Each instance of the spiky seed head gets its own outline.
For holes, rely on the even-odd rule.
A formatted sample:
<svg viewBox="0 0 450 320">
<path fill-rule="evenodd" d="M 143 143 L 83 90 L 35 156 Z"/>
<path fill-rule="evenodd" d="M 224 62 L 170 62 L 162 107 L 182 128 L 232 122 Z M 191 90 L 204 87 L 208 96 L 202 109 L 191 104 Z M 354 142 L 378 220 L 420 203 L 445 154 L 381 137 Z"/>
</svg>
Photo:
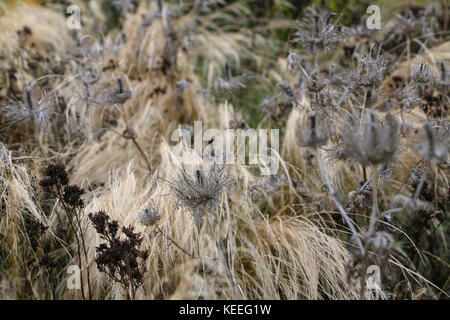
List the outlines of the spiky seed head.
<svg viewBox="0 0 450 320">
<path fill-rule="evenodd" d="M 152 226 L 161 219 L 161 213 L 160 213 L 158 208 L 154 206 L 150 206 L 138 212 L 136 219 L 137 222 L 145 226 L 150 227 Z"/>
<path fill-rule="evenodd" d="M 305 17 L 300 22 L 294 35 L 294 39 L 292 41 L 296 43 L 300 43 L 305 49 L 315 54 L 319 50 L 327 52 L 334 48 L 337 44 L 345 39 L 344 35 L 340 30 L 340 25 L 338 25 L 338 21 L 332 23 L 332 17 L 336 14 L 325 10 L 321 10 L 316 6 L 307 7 Z"/>
<path fill-rule="evenodd" d="M 430 82 L 434 80 L 434 75 L 431 69 L 428 64 L 424 61 L 420 61 L 417 65 L 412 67 L 411 72 L 411 78 L 416 82 L 421 84 L 425 84 Z"/>
<path fill-rule="evenodd" d="M 230 183 L 229 178 L 225 171 L 225 166 L 220 166 L 214 163 L 214 164 L 210 166 L 207 172 L 200 168 L 195 169 L 192 174 L 188 173 L 186 169 L 182 168 L 177 174 L 168 181 L 170 187 L 177 199 L 178 203 L 182 206 L 186 207 L 195 213 L 216 202 L 224 191 L 229 187 Z"/>
<path fill-rule="evenodd" d="M 398 123 L 391 114 L 387 115 L 383 123 L 377 120 L 376 114 L 372 111 L 368 111 L 366 120 L 361 130 L 358 122 L 354 119 L 350 119 L 347 125 L 342 126 L 341 135 L 343 142 L 344 148 L 343 152 L 347 159 L 359 162 L 363 165 L 384 163 L 390 161 L 394 156 L 397 150 L 398 144 Z"/>
<path fill-rule="evenodd" d="M 423 127 L 424 134 L 420 142 L 416 147 L 417 151 L 426 161 L 436 163 L 441 163 L 446 161 L 448 153 L 448 148 L 450 133 L 448 128 L 433 127 L 429 122 L 426 122 Z"/>
<path fill-rule="evenodd" d="M 318 147 L 326 143 L 329 137 L 329 131 L 326 125 L 324 120 L 315 113 L 309 115 L 306 122 L 300 123 L 300 121 L 297 125 L 297 129 L 298 141 L 301 146 L 314 147 Z"/>
</svg>

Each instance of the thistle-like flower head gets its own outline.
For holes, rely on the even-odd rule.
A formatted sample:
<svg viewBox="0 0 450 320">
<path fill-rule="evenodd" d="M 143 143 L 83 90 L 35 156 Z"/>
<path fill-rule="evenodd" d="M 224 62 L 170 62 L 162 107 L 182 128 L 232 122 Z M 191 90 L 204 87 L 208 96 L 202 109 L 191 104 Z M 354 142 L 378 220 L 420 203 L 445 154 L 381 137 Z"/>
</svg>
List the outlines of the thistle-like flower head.
<svg viewBox="0 0 450 320">
<path fill-rule="evenodd" d="M 215 82 L 215 86 L 216 90 L 230 93 L 234 90 L 238 89 L 242 89 L 246 87 L 245 83 L 249 80 L 249 76 L 245 74 L 239 76 L 233 77 L 231 73 L 231 69 L 228 63 L 228 61 L 225 65 L 225 77 L 217 77 L 216 81 Z"/>
<path fill-rule="evenodd" d="M 397 98 L 400 102 L 401 107 L 402 105 L 402 110 L 408 111 L 412 109 L 416 106 L 420 106 L 422 104 L 422 100 L 418 95 L 416 88 L 417 90 L 417 88 L 413 86 L 408 86 L 406 85 L 399 89 L 396 94 Z"/>
<path fill-rule="evenodd" d="M 437 163 L 445 162 L 448 154 L 448 146 L 450 138 L 450 133 L 449 128 L 439 127 L 434 127 L 428 122 L 426 122 L 423 127 L 424 131 L 424 136 L 421 142 L 417 146 L 416 148 L 419 154 L 427 161 Z"/>
<path fill-rule="evenodd" d="M 53 108 L 56 104 L 55 95 L 51 92 L 45 95 L 39 100 L 34 99 L 32 92 L 32 88 L 26 87 L 24 90 L 24 102 L 16 99 L 10 99 L 9 103 L 0 106 L 0 112 L 3 116 L 3 120 L 6 124 L 15 126 L 34 121 L 37 125 L 41 125 L 45 121 L 49 119 L 53 113 Z"/>
<path fill-rule="evenodd" d="M 397 132 L 399 127 L 397 122 L 391 114 L 387 115 L 383 123 L 377 120 L 375 113 L 372 111 L 368 111 L 366 121 L 361 129 L 359 123 L 353 119 L 349 121 L 348 125 L 342 127 L 341 135 L 343 140 L 344 148 L 343 152 L 347 159 L 359 162 L 365 165 L 383 163 L 387 162 L 393 158 L 396 152 L 398 145 L 398 137 Z"/>
<path fill-rule="evenodd" d="M 411 78 L 416 82 L 420 84 L 426 84 L 432 82 L 434 79 L 434 75 L 431 69 L 428 64 L 424 61 L 420 61 L 417 65 L 412 67 L 410 74 L 411 74 Z"/>
<path fill-rule="evenodd" d="M 340 32 L 340 26 L 338 25 L 338 21 L 332 23 L 332 17 L 336 14 L 326 10 L 322 10 L 315 6 L 307 8 L 305 13 L 305 17 L 301 20 L 294 35 L 293 42 L 301 43 L 305 48 L 315 54 L 319 50 L 326 52 L 335 47 L 340 42 L 344 40 L 345 38 L 342 32 Z"/>
<path fill-rule="evenodd" d="M 329 130 L 324 120 L 316 114 L 310 114 L 305 123 L 297 123 L 297 131 L 298 139 L 300 146 L 317 147 L 322 145 L 326 143 L 329 137 Z"/>
<path fill-rule="evenodd" d="M 141 224 L 148 227 L 152 226 L 161 219 L 161 214 L 156 206 L 149 206 L 143 210 L 139 211 L 136 218 L 136 221 Z"/>
<path fill-rule="evenodd" d="M 202 168 L 195 169 L 192 174 L 189 173 L 183 168 L 173 177 L 169 181 L 170 187 L 177 199 L 179 204 L 190 209 L 192 212 L 196 213 L 203 208 L 215 203 L 223 192 L 227 189 L 230 184 L 229 178 L 225 171 L 225 166 L 220 166 L 214 163 L 206 173 Z"/>
<path fill-rule="evenodd" d="M 376 55 L 373 52 L 374 44 L 372 44 L 368 53 L 366 54 L 363 53 L 364 47 L 361 51 L 358 59 L 356 67 L 350 73 L 349 82 L 350 80 L 350 86 L 355 90 L 365 90 L 377 87 L 381 82 L 388 63 L 386 59 L 381 55 L 381 46 L 380 46 Z"/>
</svg>

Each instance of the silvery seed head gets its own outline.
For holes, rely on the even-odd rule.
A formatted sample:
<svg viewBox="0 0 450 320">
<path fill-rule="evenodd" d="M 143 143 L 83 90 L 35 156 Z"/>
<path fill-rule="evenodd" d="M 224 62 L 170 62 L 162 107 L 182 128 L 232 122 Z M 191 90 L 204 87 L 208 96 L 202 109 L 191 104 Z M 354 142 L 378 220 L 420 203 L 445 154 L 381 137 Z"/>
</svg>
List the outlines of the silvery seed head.
<svg viewBox="0 0 450 320">
<path fill-rule="evenodd" d="M 3 116 L 3 122 L 9 125 L 22 125 L 22 124 L 34 121 L 36 124 L 41 125 L 45 121 L 49 119 L 53 113 L 53 108 L 56 104 L 55 96 L 53 92 L 51 92 L 43 96 L 40 100 L 36 101 L 32 94 L 32 90 L 29 86 L 24 89 L 24 102 L 14 99 L 10 99 L 9 103 L 0 106 L 0 112 Z"/>
<path fill-rule="evenodd" d="M 295 96 L 292 88 L 290 84 L 286 82 L 282 81 L 277 84 L 277 87 L 280 91 L 280 93 L 290 99 L 295 99 Z"/>
<path fill-rule="evenodd" d="M 357 66 L 350 72 L 349 77 L 350 87 L 354 90 L 364 90 L 371 89 L 376 87 L 382 82 L 385 70 L 387 69 L 388 61 L 381 54 L 381 46 L 380 46 L 376 55 L 373 54 L 374 43 L 372 44 L 368 53 L 367 54 L 363 54 L 364 48 L 361 50 L 360 55 L 357 62 Z"/>
<path fill-rule="evenodd" d="M 318 70 L 314 70 L 316 71 L 311 72 L 309 76 L 307 78 L 304 84 L 306 89 L 311 93 L 317 93 L 323 90 L 327 84 L 327 80 Z"/>
<path fill-rule="evenodd" d="M 349 202 L 353 209 L 368 208 L 370 208 L 372 204 L 372 187 L 369 183 L 368 181 L 364 183 L 360 183 L 357 187 L 357 189 L 350 192 L 349 191 L 348 198 Z"/>
<path fill-rule="evenodd" d="M 420 84 L 426 84 L 432 82 L 434 79 L 434 75 L 431 69 L 428 64 L 424 61 L 420 61 L 417 65 L 412 67 L 410 74 L 411 74 L 411 78 L 416 82 Z"/>
<path fill-rule="evenodd" d="M 301 83 L 297 82 L 298 83 L 291 84 L 287 82 L 282 81 L 278 83 L 277 84 L 277 88 L 280 92 L 280 96 L 287 102 L 292 103 L 296 103 L 300 100 L 302 92 Z"/>
<path fill-rule="evenodd" d="M 326 153 L 325 158 L 329 164 L 334 164 L 340 161 L 346 160 L 346 157 L 344 153 L 345 149 L 343 144 L 338 144 L 336 145 L 325 149 Z"/>
<path fill-rule="evenodd" d="M 342 127 L 341 136 L 343 140 L 344 148 L 344 153 L 347 159 L 359 162 L 364 165 L 384 163 L 390 161 L 394 156 L 397 150 L 398 144 L 398 123 L 391 114 L 387 115 L 383 123 L 377 120 L 375 113 L 372 111 L 367 111 L 367 117 L 361 129 L 358 122 L 354 119 L 350 120 L 347 124 Z"/>
<path fill-rule="evenodd" d="M 287 179 L 286 175 L 276 176 L 278 175 L 269 175 L 271 176 L 260 178 L 254 183 L 250 185 L 249 190 L 250 197 L 254 197 L 261 194 L 266 195 L 272 195 L 276 194 L 280 192 L 281 187 L 285 186 L 289 184 L 289 180 Z"/>
<path fill-rule="evenodd" d="M 175 84 L 176 91 L 179 93 L 181 93 L 186 89 L 188 85 L 188 81 L 186 79 L 182 79 L 182 80 L 177 81 Z"/>
<path fill-rule="evenodd" d="M 324 120 L 316 114 L 311 114 L 308 118 L 306 122 L 300 123 L 297 124 L 297 131 L 298 139 L 300 146 L 314 147 L 318 147 L 324 144 L 328 141 L 329 135 L 329 130 Z"/>
<path fill-rule="evenodd" d="M 391 37 L 401 35 L 406 36 L 404 35 L 409 35 L 413 33 L 416 34 L 427 34 L 432 37 L 433 35 L 432 28 L 429 20 L 425 13 L 421 13 L 417 18 L 411 10 L 407 10 L 403 15 L 395 14 L 396 21 L 393 28 Z"/>
<path fill-rule="evenodd" d="M 393 247 L 395 242 L 391 234 L 390 234 L 386 232 L 380 231 L 378 232 L 377 232 L 370 238 L 369 242 L 371 243 L 378 258 L 382 258 L 386 256 Z"/>
<path fill-rule="evenodd" d="M 138 212 L 136 219 L 137 222 L 143 225 L 148 227 L 152 226 L 157 222 L 159 221 L 161 217 L 161 213 L 160 213 L 158 208 L 154 206 L 149 206 L 143 210 Z"/>
<path fill-rule="evenodd" d="M 177 6 L 175 5 L 165 4 L 167 5 L 163 6 L 162 1 L 158 0 L 158 9 L 155 11 L 148 14 L 143 14 L 141 15 L 142 21 L 138 29 L 138 33 L 140 33 L 150 26 L 156 19 L 159 19 L 163 17 L 163 14 L 167 19 L 176 18 L 179 14 L 179 10 Z"/>
<path fill-rule="evenodd" d="M 420 200 L 413 197 L 409 197 L 405 195 L 401 194 L 398 194 L 392 199 L 393 203 L 401 203 L 402 205 L 405 209 L 415 211 L 413 212 L 424 211 L 431 212 L 435 210 L 431 204 L 427 201 Z"/>
<path fill-rule="evenodd" d="M 418 106 L 422 105 L 422 99 L 418 96 L 417 92 L 416 87 L 412 86 L 405 85 L 405 86 L 398 90 L 396 94 L 401 106 L 403 111 L 409 111 L 415 107 Z"/>
<path fill-rule="evenodd" d="M 216 90 L 224 92 L 230 93 L 234 90 L 238 89 L 242 89 L 246 87 L 245 83 L 249 80 L 249 76 L 245 74 L 239 76 L 233 77 L 231 73 L 231 69 L 230 66 L 227 61 L 225 65 L 225 76 L 223 77 L 217 77 L 216 81 L 215 82 L 215 86 Z"/>
<path fill-rule="evenodd" d="M 395 175 L 395 167 L 393 166 L 389 163 L 384 163 L 383 165 L 379 166 L 378 170 L 378 174 L 379 182 L 383 181 L 384 182 L 390 182 L 394 179 Z"/>
<path fill-rule="evenodd" d="M 338 21 L 332 23 L 332 17 L 336 14 L 328 11 L 319 9 L 315 6 L 307 8 L 304 18 L 300 22 L 294 35 L 293 42 L 301 43 L 303 47 L 315 54 L 319 50 L 326 52 L 333 48 L 340 42 L 344 40 L 345 38 L 342 32 L 340 32 L 340 26 L 338 25 Z"/>
<path fill-rule="evenodd" d="M 450 135 L 448 128 L 438 127 L 434 127 L 428 122 L 426 122 L 423 127 L 424 133 L 423 137 L 421 141 L 416 147 L 418 153 L 427 161 L 435 163 L 439 163 L 446 162 L 448 153 L 448 147 Z"/>
<path fill-rule="evenodd" d="M 323 116 L 332 116 L 334 112 L 337 107 L 338 103 L 333 91 L 325 89 L 315 94 L 310 97 L 310 106 L 318 115 Z"/>
<path fill-rule="evenodd" d="M 195 11 L 200 15 L 205 15 L 211 13 L 211 9 L 210 8 L 207 0 L 195 0 L 194 7 Z"/>
<path fill-rule="evenodd" d="M 225 171 L 225 166 L 220 166 L 214 163 L 206 173 L 201 167 L 196 169 L 191 173 L 189 173 L 183 168 L 173 177 L 169 179 L 168 183 L 172 191 L 176 197 L 180 205 L 188 208 L 195 214 L 207 207 L 215 203 L 223 192 L 229 187 L 230 183 L 229 178 Z"/>
</svg>

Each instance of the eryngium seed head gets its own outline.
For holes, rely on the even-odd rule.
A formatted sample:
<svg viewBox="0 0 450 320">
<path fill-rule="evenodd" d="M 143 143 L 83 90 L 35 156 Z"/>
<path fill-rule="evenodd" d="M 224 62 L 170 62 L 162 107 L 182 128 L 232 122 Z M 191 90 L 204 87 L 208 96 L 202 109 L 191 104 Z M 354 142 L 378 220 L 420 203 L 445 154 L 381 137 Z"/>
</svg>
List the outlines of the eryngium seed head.
<svg viewBox="0 0 450 320">
<path fill-rule="evenodd" d="M 316 114 L 312 114 L 308 117 L 306 122 L 297 124 L 297 133 L 298 139 L 300 146 L 314 147 L 318 147 L 326 143 L 329 137 L 329 131 L 324 121 Z"/>
<path fill-rule="evenodd" d="M 384 73 L 387 67 L 388 62 L 381 54 L 381 46 L 380 46 L 376 55 L 373 52 L 374 44 L 372 44 L 368 53 L 366 54 L 363 53 L 364 47 L 361 51 L 358 59 L 356 68 L 353 69 L 350 73 L 349 79 L 350 85 L 354 90 L 364 90 L 376 87 L 382 82 Z"/>
<path fill-rule="evenodd" d="M 223 77 L 218 77 L 215 81 L 215 86 L 216 90 L 224 92 L 228 92 L 230 93 L 234 90 L 238 89 L 242 89 L 246 87 L 246 82 L 248 81 L 249 77 L 248 75 L 244 74 L 239 76 L 233 77 L 232 75 L 230 66 L 228 62 L 225 65 L 225 76 Z"/>
<path fill-rule="evenodd" d="M 448 151 L 448 147 L 450 135 L 448 128 L 433 128 L 429 122 L 424 123 L 424 135 L 421 142 L 416 147 L 418 153 L 427 161 L 437 163 L 445 162 L 447 157 Z"/>
<path fill-rule="evenodd" d="M 194 170 L 193 174 L 188 173 L 183 167 L 174 177 L 170 179 L 169 184 L 180 205 L 184 206 L 195 212 L 197 212 L 206 206 L 213 204 L 226 189 L 230 184 L 228 175 L 225 172 L 225 166 L 219 166 L 215 164 L 209 168 L 207 174 L 200 168 Z"/>
<path fill-rule="evenodd" d="M 411 74 L 411 78 L 416 82 L 421 84 L 425 84 L 430 82 L 434 80 L 434 75 L 431 69 L 428 64 L 424 61 L 420 61 L 416 66 L 412 67 L 410 74 Z"/>
<path fill-rule="evenodd" d="M 301 43 L 305 48 L 313 53 L 317 53 L 317 50 L 322 50 L 323 52 L 327 52 L 334 47 L 340 42 L 346 39 L 341 31 L 337 21 L 332 23 L 332 17 L 336 14 L 325 10 L 321 10 L 314 6 L 308 8 L 304 19 L 302 19 L 297 27 L 297 31 L 293 34 L 294 36 L 293 42 Z"/>
<path fill-rule="evenodd" d="M 318 70 L 314 70 L 307 78 L 305 84 L 305 88 L 311 93 L 317 93 L 323 90 L 327 84 L 327 80 Z"/>
<path fill-rule="evenodd" d="M 398 138 L 397 134 L 398 128 L 398 123 L 391 114 L 387 115 L 383 123 L 377 120 L 374 112 L 368 110 L 367 115 L 367 119 L 362 129 L 360 127 L 358 122 L 354 119 L 350 120 L 348 124 L 343 126 L 341 132 L 344 148 L 343 152 L 347 159 L 359 162 L 365 165 L 383 163 L 391 160 L 394 156 L 398 146 Z"/>
<path fill-rule="evenodd" d="M 137 222 L 143 225 L 148 227 L 152 226 L 157 222 L 159 221 L 161 217 L 161 213 L 160 213 L 158 208 L 153 206 L 149 206 L 143 210 L 138 212 L 136 219 Z"/>
</svg>

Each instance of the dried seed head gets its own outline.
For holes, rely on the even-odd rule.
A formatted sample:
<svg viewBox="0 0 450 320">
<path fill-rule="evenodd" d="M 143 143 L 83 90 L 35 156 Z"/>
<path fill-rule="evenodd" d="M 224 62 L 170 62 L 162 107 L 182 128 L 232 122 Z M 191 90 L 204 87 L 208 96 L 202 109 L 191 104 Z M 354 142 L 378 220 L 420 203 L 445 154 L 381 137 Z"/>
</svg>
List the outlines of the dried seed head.
<svg viewBox="0 0 450 320">
<path fill-rule="evenodd" d="M 362 48 L 357 62 L 356 68 L 352 69 L 348 77 L 349 85 L 352 90 L 366 90 L 375 88 L 382 82 L 385 70 L 387 69 L 388 61 L 381 54 L 381 44 L 376 55 L 372 52 L 375 44 L 373 43 L 370 47 L 369 53 L 364 54 L 364 48 Z"/>
<path fill-rule="evenodd" d="M 40 186 L 44 188 L 46 190 L 50 190 L 54 185 L 58 185 L 65 186 L 69 183 L 69 178 L 65 168 L 65 165 L 61 164 L 51 164 L 46 167 L 44 174 L 45 177 L 39 182 Z"/>
<path fill-rule="evenodd" d="M 315 70 L 308 76 L 305 83 L 305 87 L 309 92 L 310 93 L 318 93 L 324 89 L 327 84 L 327 79 L 317 70 Z"/>
<path fill-rule="evenodd" d="M 295 99 L 295 97 L 290 84 L 286 82 L 279 82 L 277 85 L 277 87 L 283 95 L 290 99 Z"/>
<path fill-rule="evenodd" d="M 317 114 L 312 114 L 308 117 L 308 121 L 305 123 L 297 123 L 297 131 L 298 139 L 300 146 L 318 147 L 326 143 L 329 137 L 329 131 L 323 119 L 317 116 Z"/>
<path fill-rule="evenodd" d="M 431 204 L 429 202 L 420 200 L 421 199 L 416 199 L 400 194 L 393 198 L 393 203 L 396 203 L 400 202 L 405 209 L 408 209 L 417 212 L 421 211 L 432 212 L 435 210 Z"/>
<path fill-rule="evenodd" d="M 134 1 L 130 0 L 114 0 L 113 2 L 112 0 L 112 5 L 120 12 L 130 12 L 134 10 L 135 6 L 135 5 Z"/>
<path fill-rule="evenodd" d="M 375 264 L 385 260 L 387 256 L 394 246 L 395 242 L 391 234 L 384 232 L 378 232 L 370 234 L 368 231 L 363 231 L 355 235 L 353 235 L 350 240 L 350 247 L 349 249 L 351 256 L 346 265 L 346 280 L 349 284 L 353 280 L 362 276 L 362 274 L 367 272 L 366 269 L 367 265 Z M 359 241 L 362 246 L 357 245 Z M 373 247 L 373 251 L 368 249 Z"/>
<path fill-rule="evenodd" d="M 154 206 L 149 206 L 143 210 L 139 212 L 138 212 L 136 220 L 139 223 L 145 226 L 150 227 L 160 220 L 161 216 L 161 213 L 160 213 L 158 208 Z"/>
<path fill-rule="evenodd" d="M 194 8 L 199 15 L 203 15 L 211 13 L 211 10 L 209 6 L 208 1 L 204 0 L 196 0 L 194 4 Z"/>
<path fill-rule="evenodd" d="M 173 177 L 168 181 L 171 189 L 176 197 L 180 205 L 187 207 L 194 213 L 196 213 L 205 207 L 215 203 L 223 192 L 229 187 L 230 182 L 225 172 L 225 166 L 220 166 L 214 163 L 209 169 L 206 174 L 202 168 L 194 170 L 193 174 L 189 174 L 183 167 L 175 177 Z"/>
<path fill-rule="evenodd" d="M 425 84 L 433 81 L 434 79 L 434 75 L 431 69 L 428 64 L 424 61 L 420 61 L 415 67 L 412 67 L 410 74 L 411 74 L 411 78 L 416 82 L 421 84 Z"/>
<path fill-rule="evenodd" d="M 38 101 L 34 101 L 32 94 L 32 90 L 29 86 L 24 89 L 24 102 L 11 99 L 10 102 L 0 107 L 0 112 L 3 116 L 3 122 L 15 126 L 34 121 L 37 125 L 41 125 L 45 121 L 49 119 L 53 113 L 53 108 L 56 104 L 55 93 L 51 92 L 45 95 Z"/>
<path fill-rule="evenodd" d="M 178 93 L 182 93 L 187 87 L 188 85 L 188 81 L 186 79 L 182 79 L 182 80 L 177 81 L 175 84 L 176 89 Z"/>
<path fill-rule="evenodd" d="M 257 108 L 268 117 L 273 120 L 276 121 L 288 115 L 292 109 L 293 106 L 289 98 L 283 97 L 279 103 L 277 99 L 280 95 L 272 97 L 264 97 L 262 102 L 258 106 Z"/>
<path fill-rule="evenodd" d="M 398 145 L 398 138 L 397 134 L 398 128 L 398 123 L 391 114 L 388 114 L 383 124 L 377 121 L 374 111 L 367 111 L 367 120 L 365 121 L 363 130 L 360 129 L 358 122 L 353 119 L 346 125 L 342 129 L 341 134 L 344 144 L 344 153 L 347 159 L 360 162 L 365 165 L 383 163 L 390 161 L 395 155 Z"/>
<path fill-rule="evenodd" d="M 371 238 L 369 241 L 373 246 L 375 252 L 378 258 L 384 258 L 389 253 L 392 248 L 394 244 L 394 240 L 391 234 L 390 234 L 386 232 L 376 232 Z"/>
<path fill-rule="evenodd" d="M 304 48 L 314 53 L 315 53 L 319 50 L 326 52 L 335 47 L 337 44 L 345 39 L 344 35 L 340 30 L 340 26 L 338 25 L 338 21 L 334 22 L 331 21 L 335 13 L 320 9 L 316 6 L 311 6 L 306 9 L 305 18 L 302 19 L 297 27 L 297 31 L 293 34 L 295 38 L 291 41 L 302 44 Z"/>
<path fill-rule="evenodd" d="M 417 34 L 417 33 L 421 34 L 425 34 L 431 35 L 433 29 L 429 27 L 429 24 L 424 13 L 423 12 L 417 16 L 410 10 L 406 10 L 406 11 L 403 15 L 395 14 L 396 21 L 392 29 L 392 33 L 390 38 L 394 39 L 396 36 L 403 35 L 403 36 L 408 35 L 412 33 Z"/>
<path fill-rule="evenodd" d="M 351 209 L 355 209 L 370 208 L 372 204 L 372 186 L 367 182 L 364 183 L 362 182 L 358 185 L 356 190 L 349 192 L 348 196 L 349 204 L 350 202 Z"/>
<path fill-rule="evenodd" d="M 245 74 L 238 76 L 234 77 L 232 76 L 230 67 L 228 61 L 225 65 L 225 77 L 217 77 L 216 81 L 215 82 L 215 86 L 216 90 L 229 93 L 232 93 L 232 91 L 238 89 L 242 89 L 246 87 L 245 83 L 249 80 L 249 76 Z"/>
<path fill-rule="evenodd" d="M 448 147 L 450 134 L 448 128 L 444 128 L 440 127 L 433 128 L 429 122 L 426 122 L 423 127 L 424 131 L 424 135 L 421 142 L 416 147 L 418 153 L 427 161 L 437 163 L 446 162 L 447 158 L 448 151 Z"/>
<path fill-rule="evenodd" d="M 422 105 L 422 99 L 418 96 L 417 91 L 415 87 L 405 85 L 405 86 L 398 90 L 397 95 L 398 100 L 400 100 L 400 103 L 402 107 L 402 110 L 407 111 L 409 111 L 415 107 L 418 106 Z"/>
</svg>

